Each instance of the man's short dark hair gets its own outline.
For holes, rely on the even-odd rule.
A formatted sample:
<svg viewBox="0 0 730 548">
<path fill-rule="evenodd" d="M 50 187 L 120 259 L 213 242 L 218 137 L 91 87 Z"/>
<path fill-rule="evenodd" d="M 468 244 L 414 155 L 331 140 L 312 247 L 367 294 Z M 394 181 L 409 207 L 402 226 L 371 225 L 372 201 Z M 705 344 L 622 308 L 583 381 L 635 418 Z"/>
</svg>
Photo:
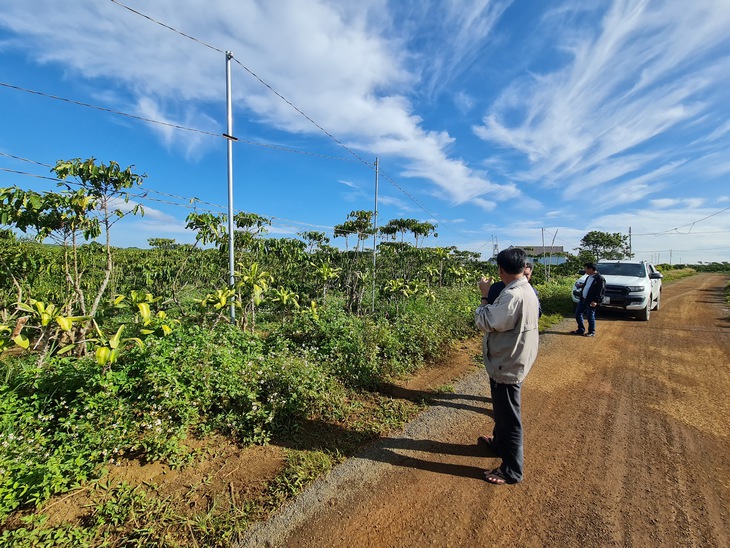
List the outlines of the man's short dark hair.
<svg viewBox="0 0 730 548">
<path fill-rule="evenodd" d="M 510 247 L 499 252 L 496 258 L 497 264 L 508 274 L 513 275 L 523 273 L 525 266 L 527 257 L 525 252 L 522 249 Z"/>
<path fill-rule="evenodd" d="M 591 262 L 588 262 L 584 263 L 584 269 L 587 270 L 597 270 L 596 265 L 595 263 Z"/>
</svg>

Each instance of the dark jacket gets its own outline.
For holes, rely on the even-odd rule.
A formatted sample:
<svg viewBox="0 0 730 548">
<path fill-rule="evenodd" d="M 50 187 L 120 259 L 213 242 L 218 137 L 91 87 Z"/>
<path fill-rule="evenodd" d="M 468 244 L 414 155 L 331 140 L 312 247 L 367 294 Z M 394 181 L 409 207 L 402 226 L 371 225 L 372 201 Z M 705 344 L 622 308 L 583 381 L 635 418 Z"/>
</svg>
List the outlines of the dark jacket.
<svg viewBox="0 0 730 548">
<path fill-rule="evenodd" d="M 487 296 L 487 300 L 488 304 L 493 304 L 498 296 L 505 287 L 504 281 L 499 281 L 491 285 Z M 534 288 L 535 293 L 538 297 L 539 313 L 540 318 L 542 314 L 541 304 L 539 300 L 539 292 Z"/>
<path fill-rule="evenodd" d="M 487 297 L 487 301 L 490 305 L 494 303 L 497 297 L 505 287 L 505 283 L 501 280 L 491 285 Z"/>
<path fill-rule="evenodd" d="M 585 301 L 589 303 L 594 302 L 600 305 L 602 302 L 604 296 L 606 284 L 605 278 L 598 272 L 593 277 L 593 281 L 588 291 Z M 581 299 L 582 297 L 582 289 L 581 291 Z M 587 277 L 586 282 L 587 284 L 588 279 Z"/>
</svg>

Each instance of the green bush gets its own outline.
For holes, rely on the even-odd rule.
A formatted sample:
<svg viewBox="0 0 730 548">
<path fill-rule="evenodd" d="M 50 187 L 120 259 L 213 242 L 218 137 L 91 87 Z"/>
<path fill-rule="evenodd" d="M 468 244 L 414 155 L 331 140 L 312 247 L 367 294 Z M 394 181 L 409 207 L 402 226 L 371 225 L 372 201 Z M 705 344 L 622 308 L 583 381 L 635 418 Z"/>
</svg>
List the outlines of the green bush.
<svg viewBox="0 0 730 548">
<path fill-rule="evenodd" d="M 574 307 L 571 297 L 572 289 L 575 281 L 579 276 L 572 277 L 568 276 L 553 279 L 550 283 L 540 284 L 535 287 L 538 291 L 543 312 L 543 315 L 548 315 L 559 314 L 565 317 L 572 316 Z"/>
<path fill-rule="evenodd" d="M 182 329 L 165 339 L 149 339 L 144 349 L 128 353 L 105 375 L 92 360 L 53 359 L 43 368 L 28 368 L 16 371 L 10 382 L 0 387 L 0 518 L 21 505 L 36 504 L 102 473 L 102 465 L 114 464 L 123 456 L 137 456 L 149 461 L 163 459 L 174 465 L 182 462 L 184 451 L 180 443 L 191 431 L 202 433 L 214 431 L 232 435 L 242 443 L 265 443 L 278 428 L 337 404 L 342 388 L 316 364 L 286 350 L 265 353 L 260 339 L 223 325 L 211 333 L 196 328 Z"/>
<path fill-rule="evenodd" d="M 426 361 L 438 358 L 452 341 L 475 333 L 473 313 L 476 291 L 451 288 L 438 290 L 435 300 L 418 297 L 399 303 L 398 311 L 394 308 L 377 318 L 349 315 L 339 303 L 332 301 L 316 317 L 310 314 L 299 315 L 270 334 L 270 338 L 287 340 L 295 348 L 300 348 L 307 355 L 320 362 L 345 385 L 352 388 L 373 388 L 390 376 L 395 376 L 414 371 Z"/>
</svg>

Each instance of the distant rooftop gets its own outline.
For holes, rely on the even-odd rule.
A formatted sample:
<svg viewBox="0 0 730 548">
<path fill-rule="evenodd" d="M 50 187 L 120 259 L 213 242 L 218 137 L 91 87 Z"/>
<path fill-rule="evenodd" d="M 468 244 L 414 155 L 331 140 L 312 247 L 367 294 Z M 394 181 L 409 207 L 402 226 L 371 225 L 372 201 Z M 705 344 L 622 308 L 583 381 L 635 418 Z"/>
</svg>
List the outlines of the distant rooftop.
<svg viewBox="0 0 730 548">
<path fill-rule="evenodd" d="M 514 247 L 524 250 L 528 255 L 535 256 L 546 254 L 546 255 L 560 253 L 564 252 L 563 246 L 552 246 L 530 245 L 518 245 Z"/>
</svg>

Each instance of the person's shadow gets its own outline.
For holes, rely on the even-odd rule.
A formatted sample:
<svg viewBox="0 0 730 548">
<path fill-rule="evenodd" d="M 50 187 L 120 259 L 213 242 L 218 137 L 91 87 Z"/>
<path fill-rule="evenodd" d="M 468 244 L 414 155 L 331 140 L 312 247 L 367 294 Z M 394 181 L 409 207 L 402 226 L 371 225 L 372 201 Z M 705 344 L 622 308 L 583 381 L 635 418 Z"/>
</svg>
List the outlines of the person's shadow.
<svg viewBox="0 0 730 548">
<path fill-rule="evenodd" d="M 378 393 L 397 399 L 402 399 L 417 403 L 425 403 L 430 406 L 438 406 L 482 413 L 485 408 L 466 402 L 478 402 L 491 403 L 491 398 L 486 396 L 445 392 L 441 392 L 434 390 L 414 390 L 405 388 L 389 383 L 382 383 L 378 388 Z"/>
<path fill-rule="evenodd" d="M 430 440 L 417 440 L 402 438 L 384 438 L 361 457 L 401 467 L 418 469 L 436 473 L 468 478 L 481 479 L 485 468 L 447 462 L 438 462 L 399 453 L 398 450 L 412 451 L 472 457 L 496 458 L 496 454 L 492 451 L 479 444 L 459 444 L 447 443 Z"/>
</svg>

